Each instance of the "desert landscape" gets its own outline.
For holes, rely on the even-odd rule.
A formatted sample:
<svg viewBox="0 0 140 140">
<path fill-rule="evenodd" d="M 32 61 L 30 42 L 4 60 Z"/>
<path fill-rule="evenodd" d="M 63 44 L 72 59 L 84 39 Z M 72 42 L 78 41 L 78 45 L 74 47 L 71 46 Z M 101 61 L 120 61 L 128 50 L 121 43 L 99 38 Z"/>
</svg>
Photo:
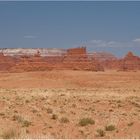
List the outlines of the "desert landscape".
<svg viewBox="0 0 140 140">
<path fill-rule="evenodd" d="M 32 0 L 2 0 L 0 3 L 0 139 L 140 139 L 140 29 L 140 1 L 115 1 L 71 0 Z"/>
<path fill-rule="evenodd" d="M 53 52 L 50 56 L 41 56 L 41 52 L 37 49 L 33 55 L 26 53 L 27 54 L 15 55 L 11 55 L 11 53 L 2 52 L 0 58 L 0 116 L 0 138 L 61 138 L 65 139 L 76 138 L 84 138 L 82 139 L 91 138 L 129 138 L 140 138 L 140 70 L 140 58 L 131 52 L 130 52 L 123 58 L 119 59 L 112 55 L 107 55 L 103 53 L 96 53 L 92 54 L 86 52 L 86 48 L 77 48 L 71 49 L 57 53 L 57 51 Z"/>
</svg>

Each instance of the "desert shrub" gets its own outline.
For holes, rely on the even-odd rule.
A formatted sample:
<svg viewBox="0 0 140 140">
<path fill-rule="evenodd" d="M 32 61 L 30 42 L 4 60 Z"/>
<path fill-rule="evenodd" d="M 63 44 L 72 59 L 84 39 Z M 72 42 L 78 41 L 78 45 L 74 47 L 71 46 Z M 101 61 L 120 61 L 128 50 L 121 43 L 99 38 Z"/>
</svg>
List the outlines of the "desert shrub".
<svg viewBox="0 0 140 140">
<path fill-rule="evenodd" d="M 51 108 L 47 108 L 47 113 L 52 113 L 53 111 Z"/>
<path fill-rule="evenodd" d="M 115 126 L 113 125 L 107 125 L 105 128 L 106 131 L 111 131 L 115 130 Z"/>
<path fill-rule="evenodd" d="M 95 121 L 93 119 L 89 118 L 82 118 L 79 122 L 80 127 L 81 126 L 85 126 L 89 124 L 95 124 Z"/>
<path fill-rule="evenodd" d="M 52 119 L 56 120 L 58 117 L 56 114 L 53 114 L 52 117 Z"/>
<path fill-rule="evenodd" d="M 32 110 L 33 113 L 37 113 L 39 111 L 35 109 Z"/>
<path fill-rule="evenodd" d="M 30 101 L 29 100 L 25 100 L 25 103 L 29 103 Z"/>
<path fill-rule="evenodd" d="M 60 121 L 63 123 L 68 123 L 69 121 L 69 119 L 65 117 L 62 117 Z"/>
<path fill-rule="evenodd" d="M 31 124 L 31 122 L 27 120 L 24 120 L 22 123 L 22 127 L 29 127 Z"/>
<path fill-rule="evenodd" d="M 22 122 L 23 118 L 22 117 L 18 115 L 14 115 L 13 117 L 13 121 L 18 121 L 19 123 Z"/>
<path fill-rule="evenodd" d="M 127 126 L 131 126 L 135 123 L 131 122 L 127 124 L 129 125 Z"/>
<path fill-rule="evenodd" d="M 0 116 L 5 116 L 5 113 L 1 112 L 0 111 Z"/>
<path fill-rule="evenodd" d="M 98 129 L 97 132 L 97 136 L 102 137 L 106 136 L 105 135 L 105 134 L 104 130 L 100 129 Z"/>
<path fill-rule="evenodd" d="M 25 120 L 22 116 L 16 115 L 14 115 L 13 118 L 14 121 L 17 121 L 22 124 L 22 127 L 27 127 L 31 125 L 31 122 L 27 120 Z"/>
</svg>

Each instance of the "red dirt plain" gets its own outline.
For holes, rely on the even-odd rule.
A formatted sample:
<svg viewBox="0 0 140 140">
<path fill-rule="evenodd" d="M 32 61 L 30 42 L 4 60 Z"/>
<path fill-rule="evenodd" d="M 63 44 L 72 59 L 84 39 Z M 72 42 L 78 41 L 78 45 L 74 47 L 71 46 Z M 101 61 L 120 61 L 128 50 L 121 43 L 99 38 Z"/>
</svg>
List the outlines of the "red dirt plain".
<svg viewBox="0 0 140 140">
<path fill-rule="evenodd" d="M 61 70 L 53 70 L 51 71 L 34 72 L 12 73 L 1 72 L 0 75 L 0 138 L 140 138 L 140 72 L 125 72 L 109 71 L 101 72 L 83 71 Z M 86 119 L 82 122 L 85 117 Z"/>
</svg>

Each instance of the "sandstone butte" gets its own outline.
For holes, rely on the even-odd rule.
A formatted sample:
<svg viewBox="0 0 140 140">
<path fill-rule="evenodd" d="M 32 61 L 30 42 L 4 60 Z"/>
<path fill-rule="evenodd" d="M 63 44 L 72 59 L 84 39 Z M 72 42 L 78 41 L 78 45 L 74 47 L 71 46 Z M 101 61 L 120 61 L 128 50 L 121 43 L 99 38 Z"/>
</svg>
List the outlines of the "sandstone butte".
<svg viewBox="0 0 140 140">
<path fill-rule="evenodd" d="M 119 59 L 112 55 L 113 54 L 105 53 L 87 53 L 86 48 L 87 47 L 80 47 L 78 48 L 72 48 L 68 49 L 62 53 L 61 52 L 57 53 L 57 51 L 55 55 L 50 55 L 42 56 L 39 50 L 35 51 L 37 52 L 32 55 L 27 54 L 17 55 L 5 55 L 2 51 L 0 54 L 0 71 L 14 72 L 35 71 L 54 70 L 78 70 L 97 71 L 111 70 L 124 71 L 133 71 L 140 70 L 140 57 L 136 56 L 131 52 L 128 52 L 124 58 Z"/>
</svg>

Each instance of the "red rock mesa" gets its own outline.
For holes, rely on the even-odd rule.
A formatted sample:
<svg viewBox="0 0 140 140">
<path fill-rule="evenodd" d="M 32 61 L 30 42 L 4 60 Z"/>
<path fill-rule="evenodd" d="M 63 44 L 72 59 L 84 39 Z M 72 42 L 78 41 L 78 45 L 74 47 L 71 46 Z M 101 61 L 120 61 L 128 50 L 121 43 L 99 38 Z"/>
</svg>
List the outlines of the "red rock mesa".
<svg viewBox="0 0 140 140">
<path fill-rule="evenodd" d="M 86 48 L 87 47 L 80 47 L 78 48 L 71 48 L 66 50 L 62 49 L 15 49 L 9 50 L 11 49 L 6 49 L 0 50 L 0 71 L 18 72 L 31 71 L 35 71 L 54 70 L 52 69 L 59 70 L 80 70 L 97 71 L 112 70 L 131 71 L 140 70 L 140 59 L 138 56 L 134 56 L 132 52 L 128 52 L 128 53 L 124 58 L 120 59 L 117 58 L 113 55 L 109 53 L 99 52 L 101 53 L 87 53 Z"/>
</svg>

